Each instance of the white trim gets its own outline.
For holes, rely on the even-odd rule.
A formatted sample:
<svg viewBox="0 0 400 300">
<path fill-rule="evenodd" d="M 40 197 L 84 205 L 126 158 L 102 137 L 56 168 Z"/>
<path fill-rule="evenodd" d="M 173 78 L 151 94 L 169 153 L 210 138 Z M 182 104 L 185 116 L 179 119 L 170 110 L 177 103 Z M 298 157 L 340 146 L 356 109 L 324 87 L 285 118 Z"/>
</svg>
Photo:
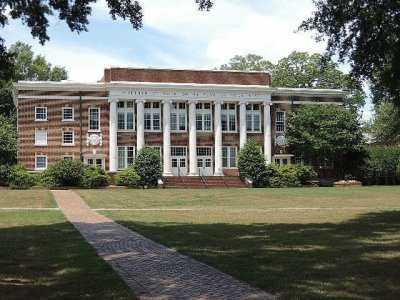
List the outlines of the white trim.
<svg viewBox="0 0 400 300">
<path fill-rule="evenodd" d="M 80 100 L 80 97 L 78 96 L 67 96 L 47 95 L 40 96 L 36 95 L 19 95 L 18 98 L 21 99 L 32 99 L 51 100 Z M 88 96 L 87 96 L 82 96 L 82 100 L 108 100 L 109 97 Z"/>
<path fill-rule="evenodd" d="M 43 170 L 47 169 L 48 163 L 48 159 L 47 155 L 35 155 L 35 170 Z M 46 167 L 42 168 L 38 168 L 37 165 L 37 158 L 39 157 L 45 157 L 45 159 Z"/>
<path fill-rule="evenodd" d="M 48 137 L 47 130 L 35 129 L 35 142 L 34 146 L 48 146 Z M 37 141 L 37 132 L 40 131 L 47 133 L 46 134 L 46 138 L 45 143 L 41 144 L 38 144 Z"/>
<path fill-rule="evenodd" d="M 88 132 L 101 132 L 101 111 L 100 107 L 96 107 L 98 106 L 94 107 L 89 107 L 88 110 Z M 90 129 L 90 110 L 93 109 L 97 109 L 99 113 L 98 116 L 98 129 Z"/>
<path fill-rule="evenodd" d="M 38 122 L 44 122 L 48 121 L 48 111 L 47 107 L 43 106 L 35 106 L 35 110 L 34 114 L 35 112 L 34 120 Z M 39 108 L 43 108 L 45 109 L 45 113 L 46 117 L 45 119 L 37 119 L 37 109 Z"/>
<path fill-rule="evenodd" d="M 280 100 L 274 101 L 276 100 L 272 101 L 272 104 L 296 104 L 294 105 L 303 104 L 307 104 L 324 105 L 343 105 L 343 103 L 341 102 L 328 101 L 324 102 L 310 101 L 298 101 Z"/>
<path fill-rule="evenodd" d="M 62 133 L 62 141 L 61 146 L 75 146 L 75 135 L 73 130 L 63 130 Z M 72 143 L 65 143 L 64 138 L 64 133 L 68 133 L 66 132 L 72 133 Z"/>
<path fill-rule="evenodd" d="M 75 108 L 70 106 L 71 107 L 62 107 L 62 121 L 65 122 L 71 122 L 75 121 Z M 67 109 L 72 109 L 72 119 L 64 119 L 64 110 Z"/>
</svg>

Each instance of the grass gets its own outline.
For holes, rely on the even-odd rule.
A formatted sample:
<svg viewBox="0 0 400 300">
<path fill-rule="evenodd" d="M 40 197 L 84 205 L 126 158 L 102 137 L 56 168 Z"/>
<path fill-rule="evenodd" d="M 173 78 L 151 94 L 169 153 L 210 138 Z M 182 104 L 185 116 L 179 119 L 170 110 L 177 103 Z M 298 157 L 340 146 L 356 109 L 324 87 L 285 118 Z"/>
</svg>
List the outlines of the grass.
<svg viewBox="0 0 400 300">
<path fill-rule="evenodd" d="M 347 188 L 220 190 L 117 190 L 104 191 L 88 190 L 79 192 L 93 208 L 195 208 L 191 211 L 165 210 L 101 211 L 105 215 L 150 238 L 206 263 L 284 299 L 400 299 L 400 187 L 371 187 L 367 188 Z"/>
<path fill-rule="evenodd" d="M 0 208 L 8 208 L 12 207 L 25 208 L 53 208 L 57 207 L 56 203 L 51 192 L 47 190 L 16 190 L 0 189 Z"/>
<path fill-rule="evenodd" d="M 0 212 L 0 299 L 79 299 L 83 298 L 92 299 L 136 299 L 132 292 L 116 274 L 102 259 L 98 257 L 95 251 L 66 219 L 60 211 L 13 211 L 5 210 Z M 18 191 L 1 191 L 7 193 L 7 199 L 2 198 L 1 203 L 3 207 L 14 207 L 16 202 L 32 207 L 34 203 L 25 198 L 29 194 Z M 41 205 L 46 207 L 50 204 L 55 205 L 50 193 L 35 190 L 29 192 L 32 198 L 38 200 L 37 206 Z M 23 201 L 16 201 L 23 198 Z"/>
</svg>

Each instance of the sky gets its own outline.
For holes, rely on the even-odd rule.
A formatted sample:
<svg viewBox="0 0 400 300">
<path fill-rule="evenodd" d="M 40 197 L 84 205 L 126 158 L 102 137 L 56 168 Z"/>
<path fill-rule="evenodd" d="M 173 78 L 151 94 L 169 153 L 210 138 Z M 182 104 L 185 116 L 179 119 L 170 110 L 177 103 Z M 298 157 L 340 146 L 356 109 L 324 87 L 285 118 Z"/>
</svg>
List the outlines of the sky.
<svg viewBox="0 0 400 300">
<path fill-rule="evenodd" d="M 29 28 L 23 26 L 19 20 L 9 20 L 9 25 L 3 28 L 1 34 L 9 46 L 17 41 L 22 41 L 31 45 L 34 52 L 43 55 L 54 65 L 64 66 L 68 70 L 70 80 L 88 82 L 97 82 L 102 76 L 105 67 L 141 67 L 191 69 L 213 69 L 227 62 L 235 55 L 257 54 L 274 63 L 294 51 L 306 51 L 310 53 L 323 53 L 326 45 L 324 42 L 316 43 L 311 32 L 297 32 L 298 26 L 311 15 L 315 7 L 311 0 L 215 0 L 211 11 L 198 11 L 194 0 L 140 0 L 143 10 L 143 28 L 137 31 L 133 29 L 128 21 L 111 19 L 105 0 L 100 0 L 94 6 L 89 20 L 88 31 L 79 34 L 70 31 L 66 24 L 55 17 L 51 17 L 48 32 L 51 40 L 43 46 L 31 37 Z M 371 106 L 369 102 L 364 109 L 363 119 L 371 118 Z M 347 72 L 348 66 L 342 65 L 341 69 Z"/>
</svg>

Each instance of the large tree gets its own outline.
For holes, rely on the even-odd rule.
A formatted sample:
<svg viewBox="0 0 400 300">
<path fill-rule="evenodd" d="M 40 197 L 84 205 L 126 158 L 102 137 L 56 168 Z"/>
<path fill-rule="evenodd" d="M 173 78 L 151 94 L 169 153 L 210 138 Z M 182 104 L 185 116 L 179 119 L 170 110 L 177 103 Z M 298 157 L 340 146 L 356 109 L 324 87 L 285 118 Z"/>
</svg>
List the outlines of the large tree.
<svg viewBox="0 0 400 300">
<path fill-rule="evenodd" d="M 0 7 L 0 27 L 8 26 L 8 18 L 16 19 L 20 19 L 22 23 L 30 28 L 32 36 L 39 39 L 40 43 L 43 44 L 50 39 L 47 33 L 47 29 L 49 25 L 48 17 L 55 14 L 61 20 L 65 21 L 71 30 L 78 32 L 87 31 L 87 25 L 89 24 L 88 17 L 92 11 L 91 5 L 98 0 L 73 0 L 69 1 L 61 0 L 52 0 L 48 1 L 44 0 L 25 1 L 15 0 L 10 0 L 6 1 L 2 1 Z M 106 0 L 112 19 L 120 18 L 124 20 L 129 20 L 133 28 L 137 30 L 142 27 L 142 7 L 139 1 L 123 0 Z M 0 62 L 2 67 L 0 72 L 0 76 L 4 76 L 8 74 L 3 68 L 10 65 L 10 58 L 4 45 L 4 40 L 0 37 Z M 208 10 L 213 6 L 213 1 L 209 0 L 194 0 L 198 5 L 198 10 Z M 6 77 L 0 77 L 0 79 L 9 79 Z"/>
<path fill-rule="evenodd" d="M 269 61 L 264 59 L 263 57 L 256 54 L 248 54 L 244 56 L 239 55 L 235 55 L 228 63 L 220 66 L 220 70 L 233 70 L 254 71 L 268 71 L 273 69 L 274 65 Z"/>
<path fill-rule="evenodd" d="M 302 23 L 300 27 L 301 30 L 312 30 L 317 32 L 316 40 L 322 40 L 327 39 L 327 54 L 331 56 L 337 54 L 341 62 L 349 60 L 351 67 L 351 75 L 358 80 L 367 80 L 371 83 L 375 102 L 386 100 L 392 101 L 396 106 L 400 106 L 400 1 L 391 0 L 313 0 L 317 9 L 310 18 Z"/>
<path fill-rule="evenodd" d="M 0 115 L 0 164 L 12 164 L 16 162 L 17 152 L 18 148 L 17 139 L 17 132 L 14 124 L 10 120 L 10 119 L 4 116 Z"/>
<path fill-rule="evenodd" d="M 400 143 L 400 108 L 395 106 L 392 102 L 388 102 L 377 106 L 376 113 L 375 117 L 372 124 L 369 128 L 376 142 L 386 145 L 396 145 Z"/>
<path fill-rule="evenodd" d="M 298 155 L 301 155 L 306 161 L 310 161 L 313 165 L 317 166 L 325 159 L 334 162 L 338 177 L 341 177 L 347 172 L 352 172 L 352 170 L 359 161 L 363 152 L 362 136 L 358 119 L 355 113 L 341 106 L 329 105 L 305 105 L 295 110 L 288 118 L 286 134 L 288 144 L 291 150 Z"/>
</svg>

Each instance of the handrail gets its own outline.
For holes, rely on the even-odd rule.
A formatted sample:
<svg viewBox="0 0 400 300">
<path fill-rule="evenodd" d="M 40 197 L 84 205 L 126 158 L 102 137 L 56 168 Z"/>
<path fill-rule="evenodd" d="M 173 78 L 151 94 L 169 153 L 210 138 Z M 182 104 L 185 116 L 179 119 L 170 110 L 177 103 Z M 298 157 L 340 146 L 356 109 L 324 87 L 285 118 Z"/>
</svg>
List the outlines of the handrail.
<svg viewBox="0 0 400 300">
<path fill-rule="evenodd" d="M 180 177 L 181 181 L 183 184 L 186 189 L 186 182 L 181 173 L 180 167 L 178 167 L 178 176 Z"/>
<path fill-rule="evenodd" d="M 199 175 L 202 181 L 205 186 L 205 188 L 207 188 L 207 184 L 208 182 L 206 177 L 202 171 L 201 168 L 198 168 L 199 172 Z"/>
<path fill-rule="evenodd" d="M 226 187 L 228 188 L 228 186 L 225 174 L 224 173 L 222 168 L 219 169 L 219 170 L 223 181 Z"/>
</svg>

